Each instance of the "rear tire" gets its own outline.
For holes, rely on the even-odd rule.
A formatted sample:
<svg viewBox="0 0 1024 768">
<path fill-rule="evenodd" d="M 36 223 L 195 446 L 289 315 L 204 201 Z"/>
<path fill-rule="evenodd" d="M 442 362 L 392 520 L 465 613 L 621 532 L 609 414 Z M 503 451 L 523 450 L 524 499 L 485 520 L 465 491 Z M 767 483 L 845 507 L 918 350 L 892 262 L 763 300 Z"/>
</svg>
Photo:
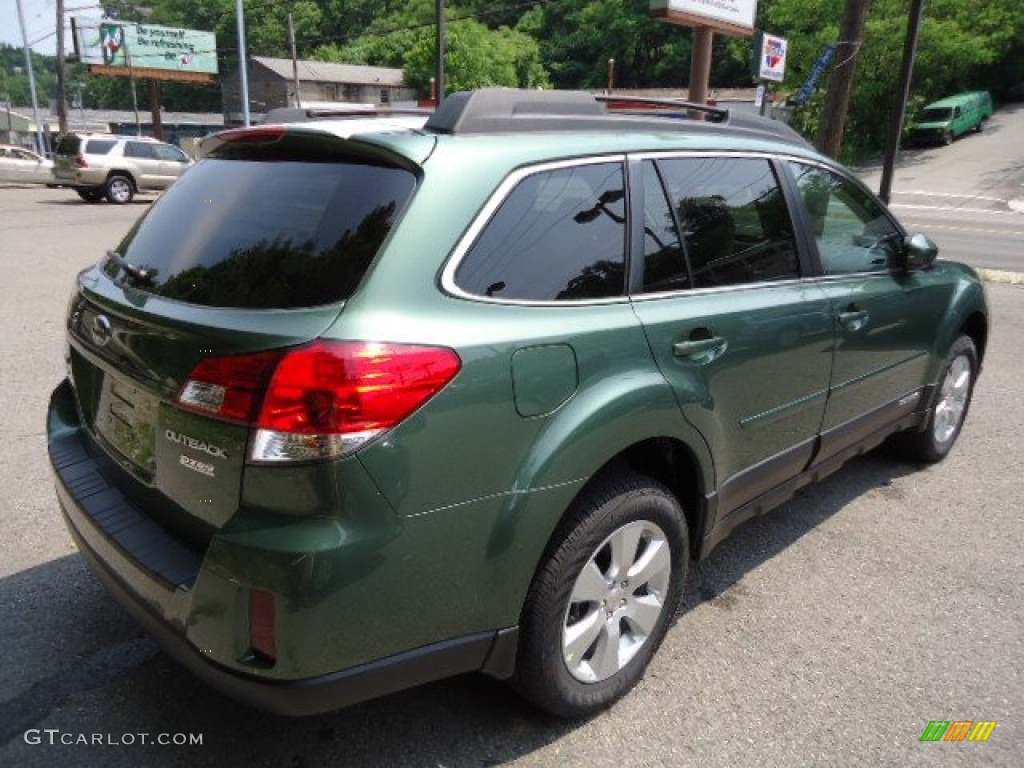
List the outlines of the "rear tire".
<svg viewBox="0 0 1024 768">
<path fill-rule="evenodd" d="M 123 175 L 112 175 L 107 181 L 105 188 L 105 195 L 109 202 L 116 204 L 126 204 L 131 202 L 134 196 L 134 187 L 130 178 Z"/>
<path fill-rule="evenodd" d="M 594 714 L 623 696 L 639 681 L 675 615 L 680 602 L 689 561 L 689 542 L 685 519 L 678 501 L 666 488 L 650 478 L 631 473 L 616 475 L 584 492 L 554 536 L 528 594 L 521 625 L 521 641 L 513 684 L 528 701 L 559 717 L 576 718 Z"/>
<path fill-rule="evenodd" d="M 948 353 L 924 430 L 920 432 L 903 433 L 901 451 L 906 458 L 925 463 L 937 463 L 948 455 L 960 433 L 968 411 L 978 370 L 978 359 L 976 347 L 972 339 L 964 334 L 956 340 Z"/>
</svg>

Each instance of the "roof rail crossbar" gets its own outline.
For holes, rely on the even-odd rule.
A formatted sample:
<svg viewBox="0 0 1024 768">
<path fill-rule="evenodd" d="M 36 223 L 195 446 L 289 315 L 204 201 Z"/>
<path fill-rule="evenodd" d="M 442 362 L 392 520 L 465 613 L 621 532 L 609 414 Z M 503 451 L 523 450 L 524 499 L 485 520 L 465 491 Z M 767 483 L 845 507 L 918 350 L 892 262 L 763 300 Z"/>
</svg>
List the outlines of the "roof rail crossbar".
<svg viewBox="0 0 1024 768">
<path fill-rule="evenodd" d="M 712 116 L 714 122 L 726 122 L 729 117 L 729 109 L 690 101 L 681 98 L 665 97 L 655 97 L 603 94 L 598 94 L 593 97 L 598 101 L 606 104 L 611 109 L 621 108 L 620 105 L 631 106 L 668 107 L 705 112 Z"/>
</svg>

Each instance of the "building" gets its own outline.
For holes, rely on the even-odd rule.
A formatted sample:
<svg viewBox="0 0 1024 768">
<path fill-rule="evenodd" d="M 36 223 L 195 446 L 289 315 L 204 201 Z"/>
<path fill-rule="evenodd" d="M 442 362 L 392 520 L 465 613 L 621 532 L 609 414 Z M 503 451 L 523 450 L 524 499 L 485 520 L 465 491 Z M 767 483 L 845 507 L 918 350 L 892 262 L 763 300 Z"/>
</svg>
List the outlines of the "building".
<svg viewBox="0 0 1024 768">
<path fill-rule="evenodd" d="M 401 69 L 301 60 L 297 63 L 302 105 L 341 102 L 367 104 L 378 106 L 414 101 L 417 95 L 415 90 L 405 85 Z M 248 81 L 250 113 L 259 114 L 274 108 L 294 106 L 294 80 L 293 65 L 291 59 L 253 56 L 249 58 Z M 236 71 L 221 77 L 225 121 L 229 123 L 241 123 L 240 74 Z"/>
</svg>

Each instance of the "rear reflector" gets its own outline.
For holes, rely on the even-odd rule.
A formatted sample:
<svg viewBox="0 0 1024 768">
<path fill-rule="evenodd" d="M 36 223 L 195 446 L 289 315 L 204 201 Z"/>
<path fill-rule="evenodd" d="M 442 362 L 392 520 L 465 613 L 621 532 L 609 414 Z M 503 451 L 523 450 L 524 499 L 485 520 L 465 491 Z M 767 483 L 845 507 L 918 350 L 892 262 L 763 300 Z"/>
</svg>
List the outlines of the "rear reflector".
<svg viewBox="0 0 1024 768">
<path fill-rule="evenodd" d="M 263 462 L 302 461 L 336 458 L 347 454 L 401 422 L 444 387 L 458 372 L 462 363 L 455 352 L 449 348 L 385 343 L 320 340 L 291 350 L 203 360 L 194 370 L 179 395 L 180 406 L 221 419 L 249 424 L 257 429 L 250 454 L 251 460 Z"/>
<path fill-rule="evenodd" d="M 271 372 L 283 353 L 279 352 L 269 352 L 249 355 L 204 359 L 194 369 L 179 396 L 179 404 L 188 409 L 216 416 L 222 419 L 250 424 L 253 420 L 267 381 Z"/>
<path fill-rule="evenodd" d="M 261 661 L 271 663 L 276 662 L 276 607 L 273 593 L 260 589 L 252 589 L 250 593 L 249 606 L 249 619 L 250 645 L 257 658 Z"/>
</svg>

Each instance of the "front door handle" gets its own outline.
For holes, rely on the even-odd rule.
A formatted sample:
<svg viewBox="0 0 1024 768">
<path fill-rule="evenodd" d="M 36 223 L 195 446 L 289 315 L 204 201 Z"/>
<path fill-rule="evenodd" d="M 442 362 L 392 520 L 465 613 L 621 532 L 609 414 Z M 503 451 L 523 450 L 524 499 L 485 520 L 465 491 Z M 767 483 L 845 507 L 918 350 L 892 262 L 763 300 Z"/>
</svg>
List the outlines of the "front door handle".
<svg viewBox="0 0 1024 768">
<path fill-rule="evenodd" d="M 695 339 L 674 343 L 673 348 L 674 356 L 694 359 L 700 362 L 709 362 L 724 353 L 727 347 L 727 340 L 721 337 L 713 336 L 707 338 Z"/>
</svg>

